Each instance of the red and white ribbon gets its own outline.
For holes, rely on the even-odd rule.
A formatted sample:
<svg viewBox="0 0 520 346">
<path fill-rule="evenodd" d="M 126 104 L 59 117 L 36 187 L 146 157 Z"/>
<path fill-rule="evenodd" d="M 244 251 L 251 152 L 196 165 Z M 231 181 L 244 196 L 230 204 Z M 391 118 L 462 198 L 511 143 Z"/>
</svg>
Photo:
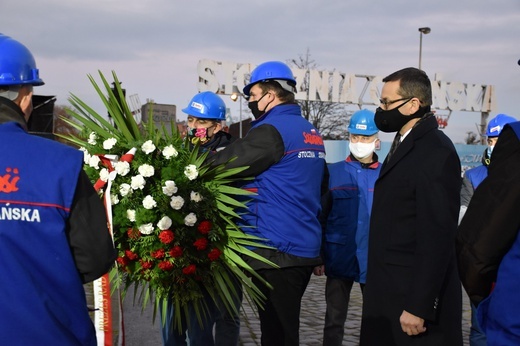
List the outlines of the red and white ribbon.
<svg viewBox="0 0 520 346">
<path fill-rule="evenodd" d="M 124 331 L 124 323 L 121 296 L 118 289 L 114 294 L 117 294 L 117 307 L 119 311 L 118 330 L 114 330 L 113 311 L 109 278 L 108 273 L 93 282 L 94 298 L 95 309 L 94 316 L 94 323 L 96 330 L 97 344 L 101 346 L 114 346 L 114 333 L 118 334 L 117 346 L 125 346 Z M 109 171 L 109 176 L 107 181 L 99 179 L 94 186 L 97 191 L 105 187 L 104 196 L 104 203 L 107 216 L 109 231 L 114 240 L 113 233 L 111 194 L 112 181 L 116 179 L 117 173 L 113 167 L 117 161 L 124 161 L 130 163 L 134 157 L 136 150 L 137 149 L 133 148 L 119 159 L 116 155 L 110 155 L 100 156 L 101 162 Z"/>
</svg>

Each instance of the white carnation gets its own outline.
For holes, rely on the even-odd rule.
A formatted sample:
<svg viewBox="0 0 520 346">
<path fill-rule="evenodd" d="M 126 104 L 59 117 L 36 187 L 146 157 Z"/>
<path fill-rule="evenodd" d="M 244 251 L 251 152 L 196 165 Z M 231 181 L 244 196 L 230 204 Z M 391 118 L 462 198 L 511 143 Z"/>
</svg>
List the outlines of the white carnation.
<svg viewBox="0 0 520 346">
<path fill-rule="evenodd" d="M 151 223 L 146 223 L 148 224 L 144 224 L 140 226 L 139 225 L 139 229 L 140 233 L 147 235 L 151 234 L 153 232 L 154 228 L 153 224 Z"/>
<path fill-rule="evenodd" d="M 135 222 L 136 220 L 136 211 L 131 209 L 128 209 L 127 212 L 127 218 L 130 220 L 128 221 Z"/>
<path fill-rule="evenodd" d="M 129 195 L 128 194 L 132 192 L 131 186 L 128 184 L 124 183 L 120 185 L 119 191 L 122 197 Z"/>
<path fill-rule="evenodd" d="M 195 202 L 199 202 L 203 199 L 201 195 L 200 194 L 200 193 L 193 191 L 191 191 L 190 195 L 190 199 Z"/>
<path fill-rule="evenodd" d="M 141 175 L 136 175 L 131 178 L 131 188 L 134 190 L 141 189 L 141 191 L 144 187 L 146 183 L 146 182 L 143 176 Z"/>
<path fill-rule="evenodd" d="M 109 177 L 109 173 L 108 169 L 104 168 L 102 169 L 101 169 L 99 173 L 99 177 L 102 181 L 107 182 Z"/>
<path fill-rule="evenodd" d="M 96 143 L 97 135 L 93 132 L 92 131 L 89 135 L 88 144 L 95 145 L 96 145 Z"/>
<path fill-rule="evenodd" d="M 169 159 L 173 157 L 177 157 L 178 155 L 178 151 L 172 146 L 174 145 L 169 145 L 165 147 L 162 152 L 163 156 L 167 159 Z"/>
<path fill-rule="evenodd" d="M 150 140 L 148 140 L 142 144 L 141 149 L 145 154 L 149 154 L 153 152 L 156 148 L 152 141 Z"/>
<path fill-rule="evenodd" d="M 93 168 L 97 169 L 99 168 L 100 158 L 96 155 L 94 155 L 89 158 L 88 165 Z"/>
<path fill-rule="evenodd" d="M 155 171 L 153 166 L 152 166 L 148 164 L 144 164 L 140 166 L 139 165 L 138 172 L 144 177 L 149 177 L 153 176 Z"/>
<path fill-rule="evenodd" d="M 157 205 L 156 201 L 155 201 L 151 195 L 148 195 L 143 199 L 142 204 L 145 209 L 150 209 L 148 210 L 155 208 Z"/>
<path fill-rule="evenodd" d="M 163 216 L 159 221 L 157 225 L 160 230 L 165 230 L 169 229 L 172 224 L 172 220 L 167 216 Z"/>
<path fill-rule="evenodd" d="M 168 195 L 166 196 L 171 196 L 178 191 L 178 189 L 174 181 L 168 180 L 169 181 L 165 181 L 165 185 L 163 186 L 162 187 L 163 194 Z"/>
<path fill-rule="evenodd" d="M 113 138 L 106 139 L 103 143 L 103 147 L 105 150 L 109 150 L 112 149 L 117 142 L 117 139 L 112 137 Z"/>
<path fill-rule="evenodd" d="M 184 221 L 185 225 L 190 226 L 194 226 L 197 221 L 197 218 L 195 214 L 193 213 L 189 213 L 184 219 Z"/>
<path fill-rule="evenodd" d="M 118 194 L 111 194 L 111 204 L 114 205 L 118 204 L 119 203 L 119 199 L 117 195 Z"/>
<path fill-rule="evenodd" d="M 184 199 L 180 196 L 173 196 L 171 199 L 170 205 L 173 209 L 177 210 L 181 209 L 184 204 Z"/>
<path fill-rule="evenodd" d="M 184 173 L 189 180 L 193 180 L 197 178 L 198 174 L 198 172 L 196 166 L 192 164 L 191 164 L 187 166 L 186 165 L 184 172 Z"/>
<path fill-rule="evenodd" d="M 124 161 L 118 161 L 114 166 L 115 171 L 120 175 L 122 176 L 126 176 L 130 171 L 130 165 L 128 162 Z"/>
</svg>

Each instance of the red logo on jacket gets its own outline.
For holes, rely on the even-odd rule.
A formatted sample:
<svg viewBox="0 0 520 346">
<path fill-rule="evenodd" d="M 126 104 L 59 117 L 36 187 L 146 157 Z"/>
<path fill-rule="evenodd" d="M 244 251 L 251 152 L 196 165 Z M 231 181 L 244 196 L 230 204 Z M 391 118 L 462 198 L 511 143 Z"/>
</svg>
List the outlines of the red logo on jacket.
<svg viewBox="0 0 520 346">
<path fill-rule="evenodd" d="M 313 130 L 312 128 L 311 133 L 303 132 L 304 139 L 304 143 L 316 145 L 323 145 L 323 140 L 321 136 L 321 134 L 320 136 L 314 128 Z"/>
<path fill-rule="evenodd" d="M 16 185 L 20 178 L 18 175 L 18 169 L 16 168 L 13 169 L 8 167 L 7 169 L 6 167 L 6 172 L 7 173 L 2 176 L 0 176 L 0 192 L 9 193 L 18 191 L 18 187 Z"/>
</svg>

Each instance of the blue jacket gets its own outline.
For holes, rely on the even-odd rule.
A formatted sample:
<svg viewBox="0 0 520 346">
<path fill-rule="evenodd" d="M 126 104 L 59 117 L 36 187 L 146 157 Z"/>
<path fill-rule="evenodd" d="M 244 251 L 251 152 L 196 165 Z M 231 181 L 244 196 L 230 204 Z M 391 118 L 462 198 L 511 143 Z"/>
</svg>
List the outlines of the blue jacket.
<svg viewBox="0 0 520 346">
<path fill-rule="evenodd" d="M 328 213 L 324 233 L 323 256 L 325 264 L 325 272 L 328 277 L 350 279 L 365 284 L 366 277 L 370 215 L 372 206 L 374 186 L 382 165 L 377 161 L 368 166 L 362 164 L 349 156 L 346 160 L 328 165 L 329 173 L 329 192 L 332 205 Z"/>
<path fill-rule="evenodd" d="M 275 247 L 281 252 L 301 257 L 311 258 L 319 256 L 321 243 L 321 228 L 318 218 L 321 208 L 321 184 L 325 166 L 325 150 L 321 136 L 315 128 L 305 119 L 301 116 L 300 107 L 296 104 L 283 104 L 275 107 L 263 116 L 251 123 L 251 132 L 263 125 L 272 125 L 283 139 L 284 153 L 281 159 L 256 176 L 253 181 L 247 183 L 242 187 L 256 193 L 247 204 L 249 212 L 244 215 L 241 223 L 245 232 L 267 239 L 267 244 Z"/>
<path fill-rule="evenodd" d="M 0 258 L 2 278 L 0 300 L 1 315 L 0 320 L 0 332 L 2 343 L 13 345 L 67 345 L 96 345 L 95 331 L 87 311 L 87 305 L 81 278 L 75 263 L 66 233 L 67 221 L 73 200 L 76 186 L 83 162 L 83 154 L 79 151 L 55 142 L 27 134 L 19 123 L 8 122 L 0 125 L 0 180 Z"/>
<path fill-rule="evenodd" d="M 475 167 L 465 172 L 465 176 L 470 180 L 471 184 L 473 187 L 473 189 L 476 189 L 481 182 L 487 177 L 488 169 L 488 167 L 484 165 L 480 165 L 480 166 Z"/>
</svg>

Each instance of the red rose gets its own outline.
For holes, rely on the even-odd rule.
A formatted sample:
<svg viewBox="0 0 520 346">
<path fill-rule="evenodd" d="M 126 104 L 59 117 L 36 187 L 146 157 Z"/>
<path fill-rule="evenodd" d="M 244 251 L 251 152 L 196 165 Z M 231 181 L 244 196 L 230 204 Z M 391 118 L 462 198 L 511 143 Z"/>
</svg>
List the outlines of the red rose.
<svg viewBox="0 0 520 346">
<path fill-rule="evenodd" d="M 201 222 L 200 222 L 198 226 L 198 231 L 202 234 L 208 234 L 212 227 L 211 221 L 205 220 Z"/>
<path fill-rule="evenodd" d="M 134 240 L 139 238 L 140 237 L 140 233 L 138 229 L 129 228 L 127 231 L 127 235 L 130 239 L 134 239 Z"/>
<path fill-rule="evenodd" d="M 161 249 L 156 250 L 151 252 L 151 255 L 153 258 L 160 259 L 164 258 L 165 254 L 165 250 L 161 248 Z"/>
<path fill-rule="evenodd" d="M 139 256 L 130 250 L 125 250 L 125 257 L 126 257 L 130 260 L 136 260 L 138 257 Z"/>
<path fill-rule="evenodd" d="M 167 244 L 171 243 L 174 239 L 175 238 L 174 233 L 170 230 L 164 230 L 159 233 L 159 238 L 162 243 Z"/>
<path fill-rule="evenodd" d="M 204 250 L 206 249 L 208 244 L 208 240 L 205 238 L 198 238 L 193 244 L 197 249 L 198 250 Z"/>
<path fill-rule="evenodd" d="M 118 257 L 116 261 L 118 261 L 116 262 L 122 266 L 127 266 L 129 262 L 128 258 L 126 256 L 124 257 Z"/>
<path fill-rule="evenodd" d="M 169 271 L 173 269 L 173 264 L 168 261 L 162 261 L 158 264 L 158 268 L 165 271 Z"/>
<path fill-rule="evenodd" d="M 174 258 L 176 258 L 182 256 L 183 252 L 182 248 L 179 246 L 174 246 L 169 252 L 170 256 Z"/>
<path fill-rule="evenodd" d="M 220 256 L 221 255 L 221 251 L 219 249 L 215 248 L 213 248 L 208 254 L 208 258 L 212 261 L 213 261 L 217 260 Z"/>
<path fill-rule="evenodd" d="M 191 274 L 195 273 L 196 269 L 196 266 L 193 264 L 191 264 L 186 267 L 182 269 L 183 274 L 187 275 L 191 275 Z"/>
<path fill-rule="evenodd" d="M 144 271 L 145 270 L 152 268 L 153 264 L 151 261 L 141 260 L 140 261 L 141 267 Z"/>
</svg>

